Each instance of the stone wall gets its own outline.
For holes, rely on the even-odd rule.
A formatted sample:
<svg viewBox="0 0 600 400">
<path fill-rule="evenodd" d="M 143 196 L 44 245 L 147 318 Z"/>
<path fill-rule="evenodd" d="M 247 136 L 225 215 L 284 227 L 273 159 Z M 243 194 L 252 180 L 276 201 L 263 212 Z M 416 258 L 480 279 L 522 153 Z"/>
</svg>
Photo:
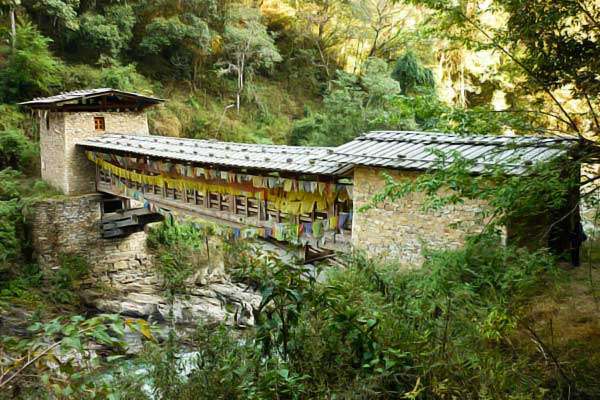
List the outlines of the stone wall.
<svg viewBox="0 0 600 400">
<path fill-rule="evenodd" d="M 101 194 L 95 194 L 73 197 L 38 200 L 28 208 L 27 217 L 35 257 L 46 274 L 59 267 L 59 258 L 61 254 L 77 254 L 91 261 L 98 254 L 100 241 Z"/>
<path fill-rule="evenodd" d="M 166 301 L 161 279 L 155 267 L 156 260 L 147 246 L 147 231 L 134 233 L 124 238 L 104 239 L 100 236 L 101 194 L 94 194 L 74 197 L 40 200 L 30 206 L 28 216 L 34 256 L 46 277 L 60 267 L 60 257 L 64 254 L 74 254 L 82 256 L 88 263 L 89 275 L 81 284 L 80 293 L 84 303 L 105 312 L 117 312 L 132 316 L 163 319 L 169 314 L 171 304 Z M 198 257 L 198 270 L 186 283 L 185 293 L 177 296 L 173 304 L 175 317 L 178 323 L 195 324 L 200 320 L 224 320 L 237 325 L 252 325 L 253 313 L 260 303 L 260 296 L 241 285 L 230 282 L 224 272 L 220 238 L 214 237 L 209 240 L 210 259 Z"/>
<path fill-rule="evenodd" d="M 65 194 L 72 195 L 91 193 L 95 191 L 95 172 L 94 165 L 87 160 L 82 149 L 76 147 L 76 143 L 84 138 L 102 135 L 104 132 L 143 135 L 149 135 L 147 118 L 145 112 L 59 112 L 46 114 L 48 116 L 40 118 L 40 146 L 42 170 L 42 178 Z M 105 131 L 95 130 L 94 117 L 105 117 Z"/>
<path fill-rule="evenodd" d="M 41 115 L 40 122 L 40 139 L 41 165 L 41 177 L 52 186 L 58 189 L 64 190 L 66 180 L 65 173 L 66 173 L 64 156 L 65 152 L 65 141 L 64 134 L 65 126 L 64 113 L 50 113 L 46 111 Z"/>
<path fill-rule="evenodd" d="M 426 245 L 435 248 L 455 248 L 461 245 L 466 234 L 477 229 L 475 214 L 483 208 L 482 203 L 468 201 L 464 204 L 446 207 L 438 211 L 421 211 L 423 194 L 411 194 L 395 202 L 387 201 L 365 212 L 356 211 L 363 206 L 369 204 L 373 196 L 383 188 L 384 182 L 381 172 L 389 173 L 397 182 L 403 179 L 415 179 L 419 173 L 371 168 L 357 167 L 354 171 L 354 185 L 353 194 L 354 210 L 352 238 L 353 247 L 365 250 L 369 255 L 399 260 L 403 264 L 419 265 L 423 260 L 421 252 Z M 460 224 L 459 229 L 451 228 L 452 224 Z"/>
</svg>

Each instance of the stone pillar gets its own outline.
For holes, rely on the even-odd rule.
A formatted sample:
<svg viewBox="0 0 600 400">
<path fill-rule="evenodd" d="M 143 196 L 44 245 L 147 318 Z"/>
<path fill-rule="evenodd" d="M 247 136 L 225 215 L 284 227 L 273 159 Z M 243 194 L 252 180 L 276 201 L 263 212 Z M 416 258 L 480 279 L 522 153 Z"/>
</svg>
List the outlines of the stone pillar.
<svg viewBox="0 0 600 400">
<path fill-rule="evenodd" d="M 33 254 L 44 274 L 48 274 L 60 266 L 59 259 L 62 254 L 73 254 L 81 256 L 90 263 L 97 255 L 99 247 L 100 235 L 101 203 L 102 195 L 98 194 L 93 194 L 82 196 L 39 200 L 29 207 L 27 215 L 33 249 Z"/>
</svg>

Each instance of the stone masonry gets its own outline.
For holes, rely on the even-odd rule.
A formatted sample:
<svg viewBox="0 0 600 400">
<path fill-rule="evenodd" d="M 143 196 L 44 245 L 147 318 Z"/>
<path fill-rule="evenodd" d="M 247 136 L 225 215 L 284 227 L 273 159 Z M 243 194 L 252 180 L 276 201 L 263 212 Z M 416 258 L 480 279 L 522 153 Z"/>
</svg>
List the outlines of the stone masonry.
<svg viewBox="0 0 600 400">
<path fill-rule="evenodd" d="M 42 170 L 41 175 L 44 180 L 67 195 L 76 195 L 94 192 L 95 174 L 94 165 L 85 159 L 84 152 L 76 147 L 76 142 L 84 138 L 101 135 L 106 132 L 115 132 L 126 134 L 149 135 L 147 118 L 145 112 L 48 112 L 45 117 L 40 119 L 40 146 Z M 105 131 L 95 130 L 94 117 L 105 117 Z"/>
<path fill-rule="evenodd" d="M 353 219 L 352 243 L 354 248 L 365 250 L 368 255 L 394 259 L 405 265 L 418 265 L 423 261 L 422 250 L 428 246 L 435 248 L 456 248 L 463 244 L 465 235 L 477 229 L 475 213 L 482 210 L 483 204 L 467 201 L 462 205 L 448 206 L 438 211 L 423 211 L 421 207 L 423 203 L 423 194 L 411 194 L 394 202 L 387 201 L 365 212 L 358 211 L 362 207 L 370 203 L 373 196 L 379 192 L 385 184 L 381 172 L 387 173 L 397 182 L 403 179 L 415 179 L 419 173 L 375 168 L 356 167 L 354 171 L 354 193 L 353 197 L 355 213 Z M 452 224 L 460 224 L 460 228 L 452 228 Z"/>
<path fill-rule="evenodd" d="M 92 194 L 73 197 L 41 200 L 31 205 L 27 213 L 35 258 L 46 277 L 60 267 L 60 257 L 64 254 L 75 254 L 85 258 L 89 268 L 89 276 L 81 283 L 80 294 L 85 303 L 104 312 L 115 312 L 130 316 L 163 319 L 168 315 L 171 305 L 166 299 L 160 276 L 155 267 L 156 260 L 147 246 L 147 232 L 138 232 L 120 239 L 103 239 L 100 234 L 101 194 Z M 198 259 L 198 271 L 187 281 L 185 293 L 177 296 L 173 304 L 173 312 L 178 323 L 196 324 L 198 320 L 224 320 L 235 325 L 253 325 L 253 313 L 260 303 L 260 295 L 247 290 L 246 286 L 230 282 L 225 275 L 220 248 L 220 238 L 210 238 L 209 245 L 211 259 Z"/>
</svg>

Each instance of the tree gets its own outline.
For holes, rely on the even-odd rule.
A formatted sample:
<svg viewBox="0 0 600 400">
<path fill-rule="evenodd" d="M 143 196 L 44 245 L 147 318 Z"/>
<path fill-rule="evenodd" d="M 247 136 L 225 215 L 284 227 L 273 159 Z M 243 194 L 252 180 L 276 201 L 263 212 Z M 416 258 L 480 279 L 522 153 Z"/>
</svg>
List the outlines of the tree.
<svg viewBox="0 0 600 400">
<path fill-rule="evenodd" d="M 171 65 L 182 71 L 190 73 L 190 79 L 194 88 L 196 83 L 203 59 L 211 52 L 210 46 L 214 36 L 206 22 L 196 15 L 189 13 L 167 17 L 157 17 L 145 27 L 145 35 L 140 44 L 141 51 L 154 56 L 159 55 L 169 61 Z"/>
<path fill-rule="evenodd" d="M 281 61 L 281 56 L 278 51 L 273 38 L 261 21 L 261 15 L 257 10 L 240 6 L 232 7 L 231 14 L 223 32 L 223 45 L 226 59 L 224 62 L 225 66 L 223 73 L 235 74 L 237 81 L 236 108 L 239 115 L 241 98 L 245 82 L 258 68 L 270 68 L 275 63 Z"/>
<path fill-rule="evenodd" d="M 596 96 L 600 90 L 600 80 L 597 75 L 600 52 L 598 41 L 600 34 L 600 5 L 597 1 L 585 2 L 578 0 L 545 0 L 533 2 L 522 0 L 497 0 L 484 7 L 468 7 L 469 1 L 454 2 L 447 0 L 407 0 L 412 4 L 425 5 L 438 12 L 445 21 L 445 29 L 455 28 L 455 40 L 464 45 L 486 49 L 493 49 L 503 54 L 520 72 L 522 78 L 527 82 L 525 95 L 530 95 L 543 102 L 543 108 L 537 115 L 546 126 L 563 132 L 581 135 L 585 133 L 597 135 L 600 131 L 600 122 L 598 118 L 598 102 Z M 579 100 L 574 106 L 568 106 L 566 101 L 557 94 L 558 90 L 569 91 L 568 100 Z M 505 18 L 506 22 L 503 26 L 491 26 L 487 21 Z M 588 110 L 581 115 L 582 107 Z M 528 112 L 538 110 L 518 110 Z"/>
<path fill-rule="evenodd" d="M 80 5 L 80 0 L 35 0 L 25 5 L 32 9 L 35 12 L 49 19 L 49 28 L 55 32 L 62 34 L 64 30 L 75 31 L 79 28 L 78 12 Z"/>
<path fill-rule="evenodd" d="M 313 144 L 332 146 L 339 145 L 353 139 L 357 135 L 371 128 L 377 127 L 378 123 L 372 124 L 384 114 L 395 112 L 396 106 L 388 101 L 401 90 L 397 81 L 391 78 L 387 64 L 382 60 L 375 58 L 370 58 L 362 66 L 363 73 L 359 76 L 343 71 L 337 71 L 337 79 L 333 80 L 334 89 L 326 95 L 323 101 L 323 111 L 314 115 L 310 114 L 304 119 L 297 122 L 292 129 L 292 144 Z M 387 119 L 383 126 L 389 127 Z"/>
<path fill-rule="evenodd" d="M 21 4 L 21 0 L 0 0 L 0 5 L 4 6 L 8 6 L 9 10 L 10 28 L 10 36 L 11 48 L 14 50 L 16 47 L 17 42 L 16 27 L 16 20 L 15 16 L 16 8 Z"/>
<path fill-rule="evenodd" d="M 388 59 L 394 56 L 398 51 L 404 47 L 415 31 L 413 24 L 427 17 L 429 13 L 426 9 L 404 5 L 400 6 L 393 1 L 383 0 L 354 0 L 347 3 L 352 12 L 354 31 L 354 39 L 358 40 L 355 58 L 358 62 L 355 67 L 367 58 L 374 57 Z"/>
<path fill-rule="evenodd" d="M 126 4 L 124 5 L 113 5 L 106 8 L 103 14 L 88 12 L 82 15 L 80 19 L 78 35 L 82 40 L 85 46 L 93 47 L 95 54 L 106 54 L 112 57 L 117 57 L 121 51 L 129 46 L 129 42 L 132 37 L 132 30 L 136 20 L 131 6 Z"/>
<path fill-rule="evenodd" d="M 16 42 L 18 46 L 7 57 L 0 70 L 0 98 L 4 101 L 12 101 L 32 98 L 36 96 L 50 93 L 52 87 L 59 84 L 58 75 L 62 65 L 49 51 L 48 46 L 51 40 L 41 35 L 39 31 L 30 23 L 22 20 L 17 26 Z"/>
<path fill-rule="evenodd" d="M 464 38 L 457 37 L 458 42 L 476 44 L 481 48 L 494 49 L 503 54 L 518 72 L 512 76 L 523 81 L 530 109 L 511 108 L 499 112 L 520 116 L 513 121 L 520 125 L 527 115 L 536 123 L 529 129 L 543 133 L 565 133 L 576 136 L 579 140 L 569 149 L 569 156 L 560 162 L 550 163 L 530 169 L 524 179 L 516 179 L 507 171 L 485 171 L 478 176 L 447 173 L 456 167 L 460 170 L 460 160 L 425 174 L 417 185 L 411 186 L 404 183 L 389 182 L 381 197 L 397 197 L 411 191 L 425 192 L 434 202 L 449 198 L 458 201 L 468 198 L 482 199 L 492 205 L 492 214 L 502 221 L 504 217 L 519 214 L 530 217 L 537 214 L 531 211 L 532 206 L 561 198 L 566 191 L 574 199 L 575 206 L 555 206 L 555 212 L 546 216 L 554 228 L 572 231 L 579 218 L 579 200 L 597 205 L 600 188 L 595 183 L 599 176 L 580 178 L 581 165 L 598 163 L 600 159 L 598 105 L 599 84 L 597 59 L 599 55 L 598 39 L 600 34 L 600 5 L 597 1 L 585 3 L 575 0 L 544 1 L 498 0 L 483 8 L 468 11 L 463 3 L 457 5 L 450 1 L 416 1 L 438 10 L 459 33 L 464 32 Z M 486 22 L 499 12 L 505 13 L 506 25 L 492 27 Z M 498 114 L 493 110 L 483 110 L 482 116 Z M 451 155 L 439 154 L 442 159 Z M 447 188 L 451 188 L 447 197 Z"/>
<path fill-rule="evenodd" d="M 351 10 L 343 0 L 301 0 L 296 2 L 296 7 L 298 11 L 296 21 L 298 25 L 300 33 L 305 35 L 313 42 L 318 55 L 318 60 L 317 65 L 324 70 L 326 76 L 329 80 L 333 78 L 332 65 L 340 58 L 344 56 L 341 50 L 348 42 L 352 37 L 352 24 L 348 22 L 351 17 Z"/>
<path fill-rule="evenodd" d="M 432 71 L 428 68 L 423 67 L 412 51 L 409 51 L 397 59 L 391 76 L 400 84 L 403 95 L 414 94 L 419 88 L 430 89 L 435 88 L 435 80 Z"/>
</svg>

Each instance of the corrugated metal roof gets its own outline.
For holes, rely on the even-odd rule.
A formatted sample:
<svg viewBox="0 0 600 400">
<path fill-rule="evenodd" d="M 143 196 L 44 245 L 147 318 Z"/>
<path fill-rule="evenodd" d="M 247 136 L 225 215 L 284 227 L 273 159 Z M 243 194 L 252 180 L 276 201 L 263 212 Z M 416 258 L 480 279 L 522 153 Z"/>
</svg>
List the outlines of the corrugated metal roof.
<svg viewBox="0 0 600 400">
<path fill-rule="evenodd" d="M 333 153 L 325 156 L 324 160 L 346 164 L 412 170 L 425 170 L 433 166 L 438 157 L 431 151 L 435 149 L 448 153 L 456 152 L 468 160 L 475 161 L 473 172 L 482 172 L 487 165 L 502 165 L 509 168 L 515 173 L 521 172 L 525 167 L 540 161 L 547 160 L 565 152 L 567 147 L 575 141 L 575 137 L 555 136 L 517 136 L 513 135 L 491 136 L 467 136 L 436 133 L 407 131 L 375 131 L 363 135 L 352 141 L 336 148 Z"/>
<path fill-rule="evenodd" d="M 425 170 L 432 167 L 439 158 L 431 152 L 434 148 L 450 154 L 456 152 L 468 160 L 474 161 L 473 172 L 481 172 L 489 165 L 501 165 L 516 173 L 537 162 L 549 159 L 564 153 L 567 147 L 575 141 L 574 137 L 549 136 L 465 136 L 434 133 L 399 131 L 376 131 L 363 135 L 355 140 L 335 148 L 248 144 L 156 136 L 144 136 L 109 134 L 83 140 L 77 144 L 93 149 L 120 151 L 154 157 L 239 168 L 259 169 L 307 174 L 340 175 L 355 166 L 367 166 L 409 170 Z"/>
<path fill-rule="evenodd" d="M 239 168 L 259 169 L 273 171 L 282 171 L 306 174 L 332 175 L 337 173 L 342 165 L 335 161 L 325 161 L 321 160 L 332 150 L 331 148 L 272 145 L 248 144 L 156 136 L 143 136 L 112 134 L 104 134 L 100 136 L 80 141 L 78 145 L 98 150 L 107 150 L 120 151 L 152 157 Z"/>
<path fill-rule="evenodd" d="M 98 89 L 80 90 L 68 92 L 64 92 L 57 95 L 43 98 L 36 98 L 30 101 L 23 102 L 18 104 L 27 106 L 36 105 L 57 104 L 86 98 L 90 98 L 110 94 L 119 95 L 127 97 L 132 97 L 149 102 L 156 103 L 162 102 L 166 100 L 151 96 L 109 88 L 96 88 Z"/>
</svg>

